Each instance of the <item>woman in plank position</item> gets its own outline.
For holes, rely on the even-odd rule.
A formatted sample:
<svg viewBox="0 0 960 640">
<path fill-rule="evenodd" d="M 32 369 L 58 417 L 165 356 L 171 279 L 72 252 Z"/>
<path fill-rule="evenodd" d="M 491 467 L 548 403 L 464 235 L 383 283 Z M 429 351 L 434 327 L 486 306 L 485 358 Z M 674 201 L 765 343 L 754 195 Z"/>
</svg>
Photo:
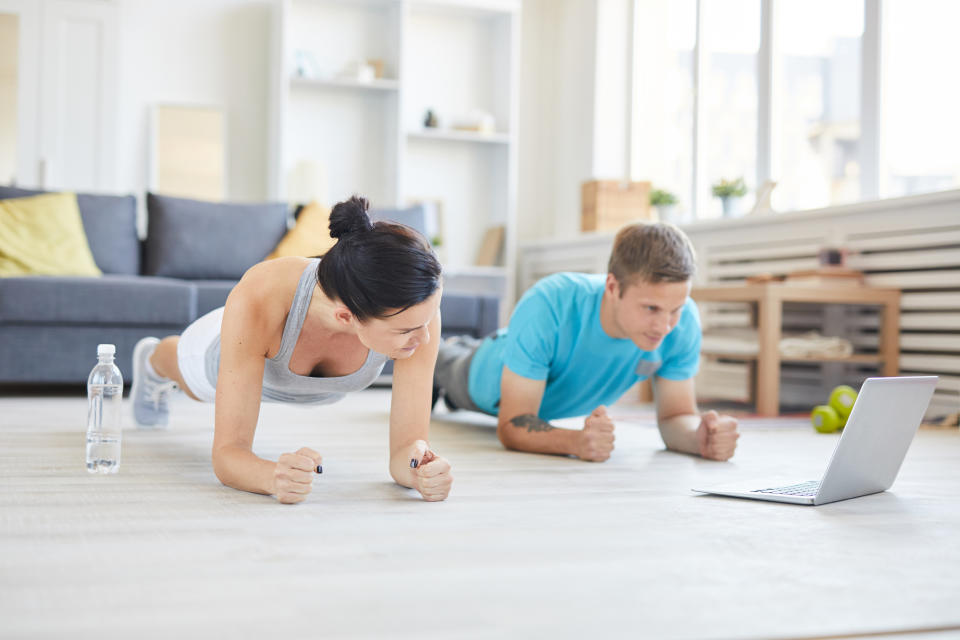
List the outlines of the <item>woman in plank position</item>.
<svg viewBox="0 0 960 640">
<path fill-rule="evenodd" d="M 428 441 L 433 371 L 440 338 L 441 267 L 427 241 L 410 227 L 385 221 L 370 222 L 367 200 L 356 196 L 333 207 L 329 227 L 336 244 L 321 258 L 286 257 L 262 262 L 250 268 L 229 295 L 225 305 L 194 321 L 181 336 L 141 339 L 134 350 L 133 411 L 138 425 L 160 427 L 168 424 L 168 395 L 178 387 L 195 400 L 215 403 L 215 431 L 212 455 L 213 468 L 221 483 L 236 489 L 275 496 L 282 503 L 302 502 L 310 492 L 314 472 L 322 472 L 320 453 L 307 447 L 281 455 L 276 462 L 255 456 L 252 447 L 261 401 L 327 404 L 341 400 L 346 393 L 366 388 L 377 378 L 388 358 L 395 360 L 390 421 L 390 474 L 396 483 L 418 490 L 426 501 L 445 500 L 453 483 L 449 463 L 431 450 Z"/>
</svg>

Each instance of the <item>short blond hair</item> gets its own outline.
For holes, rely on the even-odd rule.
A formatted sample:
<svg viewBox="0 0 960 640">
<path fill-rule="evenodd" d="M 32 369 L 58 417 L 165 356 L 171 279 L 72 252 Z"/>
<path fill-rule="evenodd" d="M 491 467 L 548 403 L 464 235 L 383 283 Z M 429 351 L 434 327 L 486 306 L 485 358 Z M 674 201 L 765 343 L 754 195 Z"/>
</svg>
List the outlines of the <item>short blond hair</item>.
<svg viewBox="0 0 960 640">
<path fill-rule="evenodd" d="M 619 230 L 615 238 L 607 270 L 615 276 L 622 289 L 638 281 L 643 281 L 655 284 L 663 282 L 683 282 L 693 278 L 696 268 L 696 258 L 692 243 L 683 231 L 670 223 L 637 223 L 626 226 Z"/>
</svg>

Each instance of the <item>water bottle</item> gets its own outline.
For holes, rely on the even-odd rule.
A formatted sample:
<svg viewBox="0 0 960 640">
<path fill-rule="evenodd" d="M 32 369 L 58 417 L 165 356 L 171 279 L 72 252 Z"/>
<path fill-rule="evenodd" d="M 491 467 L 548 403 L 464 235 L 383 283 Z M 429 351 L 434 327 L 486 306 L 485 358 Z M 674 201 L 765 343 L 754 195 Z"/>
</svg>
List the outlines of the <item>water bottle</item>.
<svg viewBox="0 0 960 640">
<path fill-rule="evenodd" d="M 121 442 L 121 421 L 123 381 L 120 370 L 114 363 L 115 346 L 111 344 L 99 344 L 97 350 L 98 363 L 92 370 L 88 379 L 88 415 L 86 457 L 87 472 L 106 474 L 117 472 L 120 464 Z"/>
</svg>

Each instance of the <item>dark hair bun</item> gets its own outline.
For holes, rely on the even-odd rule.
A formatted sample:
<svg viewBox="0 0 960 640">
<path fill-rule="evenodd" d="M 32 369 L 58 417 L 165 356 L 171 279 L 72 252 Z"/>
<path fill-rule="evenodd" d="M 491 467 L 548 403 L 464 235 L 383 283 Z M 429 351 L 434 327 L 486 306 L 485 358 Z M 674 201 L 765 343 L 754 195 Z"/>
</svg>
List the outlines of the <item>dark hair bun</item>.
<svg viewBox="0 0 960 640">
<path fill-rule="evenodd" d="M 369 203 L 367 199 L 357 196 L 353 196 L 348 200 L 337 204 L 333 207 L 329 219 L 330 236 L 334 238 L 339 239 L 349 234 L 365 232 L 372 230 L 373 226 L 368 214 Z"/>
</svg>

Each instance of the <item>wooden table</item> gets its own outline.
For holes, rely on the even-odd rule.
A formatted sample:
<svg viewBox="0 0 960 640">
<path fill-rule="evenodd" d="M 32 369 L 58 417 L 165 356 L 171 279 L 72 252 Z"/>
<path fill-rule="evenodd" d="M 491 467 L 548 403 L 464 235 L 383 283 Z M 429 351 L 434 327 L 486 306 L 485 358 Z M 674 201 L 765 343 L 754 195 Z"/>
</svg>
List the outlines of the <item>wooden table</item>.
<svg viewBox="0 0 960 640">
<path fill-rule="evenodd" d="M 900 291 L 896 289 L 841 285 L 821 287 L 765 283 L 757 284 L 693 288 L 691 296 L 696 302 L 742 302 L 755 304 L 754 316 L 759 339 L 758 356 L 746 356 L 739 354 L 707 353 L 712 356 L 756 360 L 756 383 L 754 396 L 757 412 L 765 416 L 779 415 L 780 366 L 782 361 L 876 363 L 881 365 L 882 376 L 896 376 L 899 370 L 899 327 Z M 812 358 L 781 358 L 779 346 L 782 335 L 783 305 L 786 302 L 831 304 L 878 305 L 883 307 L 878 355 L 858 354 L 841 358 L 816 357 Z"/>
</svg>

